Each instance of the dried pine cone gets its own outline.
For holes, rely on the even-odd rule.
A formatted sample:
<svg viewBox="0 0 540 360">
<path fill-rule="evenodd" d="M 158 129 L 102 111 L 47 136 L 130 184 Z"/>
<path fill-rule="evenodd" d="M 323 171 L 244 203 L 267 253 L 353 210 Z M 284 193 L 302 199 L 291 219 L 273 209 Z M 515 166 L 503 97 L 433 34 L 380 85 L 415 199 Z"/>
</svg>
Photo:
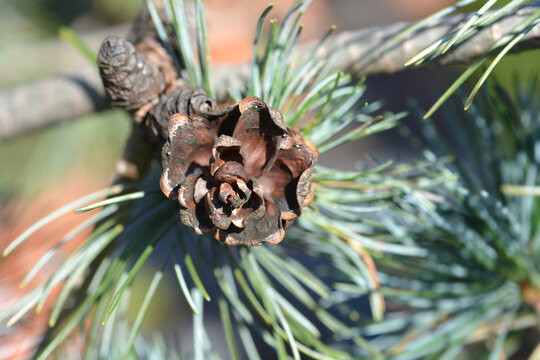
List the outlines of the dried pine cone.
<svg viewBox="0 0 540 360">
<path fill-rule="evenodd" d="M 217 230 L 215 238 L 229 245 L 259 245 L 265 242 L 278 243 L 284 238 L 284 228 L 300 215 L 302 207 L 307 205 L 312 201 L 311 174 L 318 157 L 317 150 L 294 130 L 286 126 L 279 111 L 268 106 L 259 98 L 249 97 L 238 104 L 220 109 L 219 113 L 188 116 L 184 114 L 176 114 L 170 118 L 168 139 L 163 148 L 163 171 L 161 179 L 161 189 L 167 197 L 178 200 L 181 206 L 180 215 L 183 223 L 195 229 L 196 233 L 205 233 Z"/>
<path fill-rule="evenodd" d="M 177 74 L 171 59 L 162 46 L 151 38 L 146 38 L 136 46 L 129 42 L 114 36 L 109 36 L 103 41 L 98 54 L 98 63 L 102 80 L 113 105 L 131 111 L 136 111 L 142 108 L 150 108 L 162 94 L 168 92 L 174 88 L 176 84 Z"/>
</svg>

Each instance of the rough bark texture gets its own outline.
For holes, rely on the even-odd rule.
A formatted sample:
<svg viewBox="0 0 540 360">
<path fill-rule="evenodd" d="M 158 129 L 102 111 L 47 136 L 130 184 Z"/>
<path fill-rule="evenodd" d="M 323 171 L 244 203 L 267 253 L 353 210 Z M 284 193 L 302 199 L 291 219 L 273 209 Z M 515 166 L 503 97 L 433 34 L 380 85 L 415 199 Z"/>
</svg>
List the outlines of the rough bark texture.
<svg viewBox="0 0 540 360">
<path fill-rule="evenodd" d="M 53 124 L 72 119 L 106 109 L 110 107 L 106 98 L 102 83 L 95 68 L 90 68 L 68 76 L 58 76 L 19 86 L 0 93 L 0 140 L 3 140 L 26 134 Z"/>
</svg>

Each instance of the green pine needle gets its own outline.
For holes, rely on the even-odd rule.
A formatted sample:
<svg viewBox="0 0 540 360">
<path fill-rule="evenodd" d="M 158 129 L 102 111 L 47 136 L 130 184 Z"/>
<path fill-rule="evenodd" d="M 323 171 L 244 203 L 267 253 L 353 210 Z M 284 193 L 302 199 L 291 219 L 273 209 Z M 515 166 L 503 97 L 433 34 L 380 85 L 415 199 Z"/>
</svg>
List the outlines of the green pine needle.
<svg viewBox="0 0 540 360">
<path fill-rule="evenodd" d="M 166 224 L 149 242 L 149 244 L 138 258 L 131 269 L 129 271 L 126 277 L 122 282 L 118 290 L 115 294 L 112 301 L 110 306 L 102 322 L 104 326 L 113 312 L 117 307 L 122 296 L 122 295 L 140 269 L 144 263 L 152 253 L 158 241 L 162 239 L 171 229 L 173 227 L 174 223 L 169 222 L 169 224 Z"/>
<path fill-rule="evenodd" d="M 199 64 L 202 78 L 204 83 L 204 87 L 209 96 L 213 98 L 215 97 L 215 87 L 212 81 L 212 71 L 209 46 L 208 41 L 207 28 L 203 9 L 202 0 L 196 0 L 195 7 L 196 14 L 198 54 Z"/>
<path fill-rule="evenodd" d="M 127 359 L 131 352 L 136 339 L 138 335 L 144 318 L 147 312 L 152 299 L 155 294 L 160 283 L 163 277 L 163 273 L 166 265 L 169 261 L 170 257 L 167 257 L 163 263 L 160 270 L 155 273 L 149 286 L 135 320 L 128 338 L 126 349 L 124 354 L 123 359 Z"/>
<path fill-rule="evenodd" d="M 140 184 L 123 185 L 119 184 L 93 193 L 66 205 L 46 216 L 31 226 L 9 244 L 3 251 L 2 255 L 6 257 L 38 230 L 47 225 L 54 220 L 80 206 L 84 204 L 102 197 L 105 197 L 118 194 L 131 189 L 137 188 Z"/>
<path fill-rule="evenodd" d="M 97 66 L 97 56 L 96 52 L 90 49 L 84 42 L 74 31 L 67 27 L 60 27 L 58 31 L 59 37 L 67 43 L 74 47 L 77 50 L 93 65 Z"/>
<path fill-rule="evenodd" d="M 473 4 L 482 5 L 467 21 L 456 30 L 429 45 L 421 52 L 406 62 L 404 66 L 419 65 L 446 53 L 451 49 L 466 41 L 483 28 L 494 24 L 505 16 L 510 15 L 522 6 L 532 2 L 532 0 L 511 0 L 503 6 L 496 8 L 498 0 L 465 0 L 446 8 L 406 29 L 396 36 L 397 37 L 407 34 L 427 24 L 430 20 L 439 18 L 454 13 L 465 6 Z M 524 20 L 508 35 L 499 40 L 484 54 L 467 67 L 465 71 L 438 100 L 423 117 L 428 118 L 483 64 L 493 55 L 497 54 L 487 69 L 482 74 L 465 103 L 465 111 L 469 108 L 479 89 L 491 73 L 493 69 L 499 62 L 540 20 L 540 12 L 535 12 Z"/>
<path fill-rule="evenodd" d="M 440 52 L 443 54 L 447 52 L 462 36 L 466 32 L 474 25 L 477 20 L 483 16 L 485 12 L 489 10 L 498 0 L 488 0 L 478 11 L 474 13 L 472 17 L 463 25 L 460 28 L 456 33 L 445 45 Z"/>
<path fill-rule="evenodd" d="M 153 193 L 157 193 L 156 191 L 152 192 L 138 191 L 140 192 L 136 192 L 115 197 L 109 198 L 105 200 L 73 210 L 74 214 L 80 214 L 101 207 L 113 204 L 116 204 L 143 198 L 149 194 Z"/>
<path fill-rule="evenodd" d="M 218 303 L 220 314 L 221 321 L 223 328 L 229 351 L 229 354 L 232 360 L 238 360 L 239 358 L 237 347 L 234 338 L 233 328 L 230 314 L 226 300 L 222 297 L 218 298 Z"/>
</svg>

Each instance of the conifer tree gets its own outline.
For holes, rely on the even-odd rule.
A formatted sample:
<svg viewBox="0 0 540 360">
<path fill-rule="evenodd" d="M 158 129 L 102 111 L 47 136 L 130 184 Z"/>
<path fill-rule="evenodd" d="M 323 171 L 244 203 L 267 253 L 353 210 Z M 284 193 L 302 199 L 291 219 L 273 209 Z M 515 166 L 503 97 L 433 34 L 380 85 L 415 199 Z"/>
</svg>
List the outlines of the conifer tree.
<svg viewBox="0 0 540 360">
<path fill-rule="evenodd" d="M 49 330 L 41 336 L 34 357 L 82 358 L 307 359 L 393 359 L 540 358 L 539 336 L 540 304 L 540 190 L 539 161 L 540 109 L 535 78 L 510 88 L 489 75 L 507 53 L 535 47 L 540 17 L 540 4 L 531 1 L 463 0 L 411 26 L 391 27 L 392 36 L 374 37 L 383 43 L 364 59 L 399 63 L 408 49 L 398 46 L 412 41 L 419 50 L 403 63 L 407 66 L 468 61 L 466 68 L 430 109 L 405 109 L 416 122 L 407 127 L 401 121 L 408 113 L 387 113 L 382 102 L 367 103 L 363 97 L 366 85 L 352 62 L 363 47 L 353 35 L 334 35 L 332 27 L 320 41 L 298 52 L 302 17 L 312 1 L 296 2 L 281 23 L 269 19 L 274 4 L 264 10 L 254 31 L 253 55 L 245 76 L 231 71 L 238 79 L 236 87 L 213 73 L 202 0 L 196 0 L 191 13 L 183 0 L 148 0 L 128 38 L 106 37 L 96 57 L 89 50 L 112 106 L 123 108 L 132 118 L 132 130 L 111 186 L 66 205 L 29 227 L 2 251 L 5 258 L 40 229 L 61 216 L 94 212 L 59 241 L 27 274 L 22 284 L 30 283 L 74 236 L 90 228 L 92 233 L 39 284 L 0 317 L 14 329 L 31 311 L 43 309 L 48 298 L 53 304 L 48 315 Z M 364 161 L 361 168 L 344 171 L 317 164 L 319 156 L 340 146 L 397 127 L 418 149 L 418 159 L 409 163 Z M 192 314 L 192 334 L 140 333 L 141 325 L 166 273 L 174 273 L 178 283 L 177 296 L 184 299 Z M 160 261 L 143 295 L 131 293 L 134 280 L 152 255 Z M 208 328 L 209 309 L 217 312 L 229 353 L 218 352 Z M 126 315 L 136 296 L 141 304 L 133 319 Z M 192 338 L 193 345 L 183 348 L 185 338 Z"/>
</svg>

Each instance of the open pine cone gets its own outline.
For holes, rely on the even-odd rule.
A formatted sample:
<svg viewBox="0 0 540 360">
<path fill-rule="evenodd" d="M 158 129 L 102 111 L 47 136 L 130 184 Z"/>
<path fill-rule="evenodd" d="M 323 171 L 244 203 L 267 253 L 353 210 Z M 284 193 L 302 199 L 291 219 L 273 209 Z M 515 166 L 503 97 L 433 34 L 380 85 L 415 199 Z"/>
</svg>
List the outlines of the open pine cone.
<svg viewBox="0 0 540 360">
<path fill-rule="evenodd" d="M 286 227 L 301 214 L 301 207 L 309 205 L 312 199 L 311 178 L 313 168 L 318 158 L 318 151 L 296 131 L 286 126 L 279 111 L 268 106 L 261 100 L 255 97 L 248 97 L 238 104 L 219 109 L 216 113 L 200 114 L 190 117 L 185 114 L 175 114 L 170 118 L 168 138 L 163 148 L 162 157 L 163 171 L 160 184 L 163 192 L 167 197 L 178 200 L 181 206 L 180 214 L 182 222 L 201 234 L 217 230 L 215 238 L 229 245 L 259 245 L 265 242 L 278 243 L 283 239 Z"/>
</svg>

